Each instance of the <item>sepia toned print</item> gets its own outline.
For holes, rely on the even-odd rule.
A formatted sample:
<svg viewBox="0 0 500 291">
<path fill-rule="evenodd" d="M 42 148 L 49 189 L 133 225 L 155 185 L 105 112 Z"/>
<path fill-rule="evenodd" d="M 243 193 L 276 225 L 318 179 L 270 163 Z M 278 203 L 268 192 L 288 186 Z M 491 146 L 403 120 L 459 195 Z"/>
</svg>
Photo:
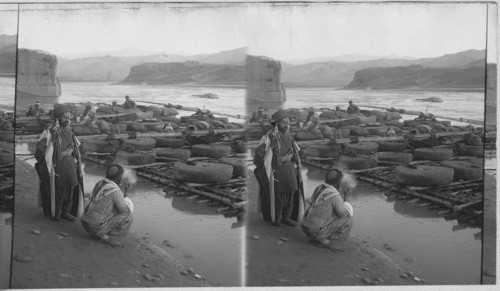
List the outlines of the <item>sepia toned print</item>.
<svg viewBox="0 0 500 291">
<path fill-rule="evenodd" d="M 245 197 L 244 153 L 239 153 L 237 143 L 243 130 L 246 40 L 243 21 L 244 7 L 231 5 L 127 4 L 55 4 L 39 5 L 20 5 L 16 103 L 16 192 L 12 278 L 11 288 L 187 287 L 216 286 L 241 286 L 242 240 Z"/>
<path fill-rule="evenodd" d="M 496 147 L 496 54 L 487 47 L 488 27 L 495 29 L 496 5 L 434 4 L 425 3 L 393 4 L 325 4 L 303 5 L 288 3 L 277 5 L 254 5 L 250 10 L 252 31 L 247 60 L 247 113 L 253 117 L 247 125 L 253 137 L 247 143 L 253 162 L 248 182 L 249 209 L 247 227 L 246 270 L 248 286 L 290 286 L 495 284 L 495 267 L 493 260 L 482 260 L 482 256 L 494 256 L 495 181 Z M 482 254 L 482 242 L 492 246 Z M 485 113 L 485 100 L 490 105 Z"/>
</svg>

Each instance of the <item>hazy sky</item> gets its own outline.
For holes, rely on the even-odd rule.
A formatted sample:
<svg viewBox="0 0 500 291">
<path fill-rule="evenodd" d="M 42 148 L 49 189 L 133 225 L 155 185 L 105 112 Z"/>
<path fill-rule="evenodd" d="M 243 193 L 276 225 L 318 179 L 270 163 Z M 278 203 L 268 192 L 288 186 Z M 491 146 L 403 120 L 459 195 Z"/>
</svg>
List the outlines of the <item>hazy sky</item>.
<svg viewBox="0 0 500 291">
<path fill-rule="evenodd" d="M 59 55 L 69 55 L 100 51 L 108 51 L 124 49 L 132 49 L 156 52 L 176 53 L 186 55 L 215 52 L 247 46 L 247 34 L 245 30 L 245 5 L 201 4 L 194 5 L 160 4 L 110 4 L 106 5 L 55 5 L 21 6 L 19 47 L 38 49 Z"/>
<path fill-rule="evenodd" d="M 472 49 L 485 49 L 486 5 L 482 4 L 374 4 L 349 4 L 280 5 L 262 5 L 252 6 L 250 14 L 251 36 L 249 47 L 249 54 L 264 55 L 282 60 L 298 59 L 314 57 L 335 56 L 355 53 L 381 56 L 394 55 L 417 57 L 432 57 Z"/>
<path fill-rule="evenodd" d="M 0 4 L 0 34 L 2 34 L 13 35 L 17 33 L 17 15 L 18 17 L 17 5 L 4 4 Z"/>
<path fill-rule="evenodd" d="M 251 54 L 267 56 L 282 60 L 287 60 L 357 54 L 384 56 L 434 57 L 471 49 L 486 49 L 486 4 L 439 4 L 395 4 L 383 3 L 361 4 L 357 3 L 341 4 L 237 4 L 232 5 L 203 4 L 187 5 L 174 4 L 40 5 L 21 5 L 19 47 L 39 49 L 63 56 L 127 49 L 188 55 L 214 52 L 248 46 Z"/>
</svg>

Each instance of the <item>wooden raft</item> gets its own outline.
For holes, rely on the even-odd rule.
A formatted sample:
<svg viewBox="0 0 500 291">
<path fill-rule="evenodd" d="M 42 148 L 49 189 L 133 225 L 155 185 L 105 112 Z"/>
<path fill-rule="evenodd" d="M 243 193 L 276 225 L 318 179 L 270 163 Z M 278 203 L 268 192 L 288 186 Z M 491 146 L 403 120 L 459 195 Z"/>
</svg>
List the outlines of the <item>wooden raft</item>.
<svg viewBox="0 0 500 291">
<path fill-rule="evenodd" d="M 177 181 L 173 178 L 173 169 L 174 161 L 168 162 L 159 162 L 151 164 L 138 166 L 123 166 L 135 170 L 138 176 L 146 178 L 169 187 L 193 194 L 194 200 L 200 196 L 204 197 L 210 201 L 214 201 L 228 206 L 216 211 L 222 214 L 227 217 L 237 216 L 239 220 L 243 219 L 245 208 L 247 204 L 245 193 L 246 182 L 246 178 L 240 178 L 232 179 L 228 182 L 212 184 L 200 183 L 189 183 Z M 108 159 L 110 155 L 103 155 L 95 156 L 84 154 L 82 158 L 107 167 L 113 163 L 112 159 Z M 211 162 L 216 162 L 205 158 L 204 161 Z"/>
<path fill-rule="evenodd" d="M 403 186 L 395 183 L 395 171 L 396 165 L 390 166 L 359 170 L 348 170 L 344 172 L 348 173 L 355 174 L 358 179 L 390 190 L 397 196 L 407 196 L 422 199 L 445 207 L 454 212 L 459 212 L 471 208 L 482 205 L 483 201 L 483 179 L 468 181 L 454 182 L 446 186 L 436 187 L 419 187 Z M 314 161 L 304 160 L 303 163 L 324 170 L 328 170 L 332 168 L 332 164 L 325 164 Z M 425 161 L 417 161 L 410 164 L 420 164 L 435 165 L 435 162 Z"/>
</svg>

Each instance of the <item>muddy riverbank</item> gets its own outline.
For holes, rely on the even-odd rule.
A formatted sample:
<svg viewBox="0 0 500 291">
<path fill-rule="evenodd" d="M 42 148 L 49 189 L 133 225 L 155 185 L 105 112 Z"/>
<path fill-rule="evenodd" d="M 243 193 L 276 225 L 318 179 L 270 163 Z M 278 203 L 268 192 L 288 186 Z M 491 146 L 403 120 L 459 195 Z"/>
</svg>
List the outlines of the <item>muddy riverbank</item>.
<svg viewBox="0 0 500 291">
<path fill-rule="evenodd" d="M 14 224 L 12 276 L 11 288 L 92 288 L 115 287 L 189 287 L 210 286 L 206 278 L 197 279 L 190 269 L 184 267 L 170 254 L 157 246 L 148 239 L 133 233 L 126 237 L 117 239 L 122 243 L 123 248 L 114 248 L 91 240 L 79 223 L 73 223 L 65 221 L 55 222 L 45 217 L 37 206 L 37 176 L 33 167 L 17 158 L 16 163 L 16 194 Z"/>
<path fill-rule="evenodd" d="M 337 252 L 333 252 L 329 250 L 313 246 L 299 228 L 294 228 L 284 225 L 277 227 L 263 222 L 260 214 L 256 213 L 258 185 L 252 173 L 250 174 L 248 189 L 249 197 L 249 212 L 247 224 L 246 283 L 249 286 L 335 286 L 358 285 L 400 285 L 421 284 L 420 279 L 410 279 L 412 272 L 399 267 L 392 259 L 375 248 L 367 241 L 352 237 L 340 244 L 344 250 Z"/>
</svg>

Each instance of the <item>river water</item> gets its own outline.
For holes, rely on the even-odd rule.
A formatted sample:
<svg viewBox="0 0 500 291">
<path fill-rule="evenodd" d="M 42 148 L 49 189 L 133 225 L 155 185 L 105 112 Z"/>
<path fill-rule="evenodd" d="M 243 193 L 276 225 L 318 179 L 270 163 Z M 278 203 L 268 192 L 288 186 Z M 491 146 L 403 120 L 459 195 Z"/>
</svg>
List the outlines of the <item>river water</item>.
<svg viewBox="0 0 500 291">
<path fill-rule="evenodd" d="M 10 286 L 10 273 L 11 261 L 12 239 L 12 213 L 2 211 L 0 214 L 0 277 L 0 289 L 8 289 Z"/>
<path fill-rule="evenodd" d="M 308 108 L 312 106 L 316 108 L 334 108 L 338 106 L 342 109 L 346 109 L 348 105 L 348 101 L 351 100 L 363 110 L 363 106 L 378 106 L 386 108 L 392 107 L 432 113 L 438 115 L 449 117 L 484 120 L 484 106 L 485 94 L 481 92 L 434 91 L 403 91 L 393 90 L 389 91 L 367 90 L 340 90 L 328 88 L 286 88 L 287 99 L 282 108 Z M 416 100 L 429 97 L 438 97 L 444 101 L 440 103 L 424 102 Z M 262 106 L 266 107 L 266 104 L 254 104 L 250 110 L 254 110 L 257 106 Z M 275 109 L 275 103 L 266 109 Z"/>
<path fill-rule="evenodd" d="M 0 103 L 1 105 L 5 105 L 14 106 L 15 89 L 15 78 L 0 78 Z"/>
</svg>

